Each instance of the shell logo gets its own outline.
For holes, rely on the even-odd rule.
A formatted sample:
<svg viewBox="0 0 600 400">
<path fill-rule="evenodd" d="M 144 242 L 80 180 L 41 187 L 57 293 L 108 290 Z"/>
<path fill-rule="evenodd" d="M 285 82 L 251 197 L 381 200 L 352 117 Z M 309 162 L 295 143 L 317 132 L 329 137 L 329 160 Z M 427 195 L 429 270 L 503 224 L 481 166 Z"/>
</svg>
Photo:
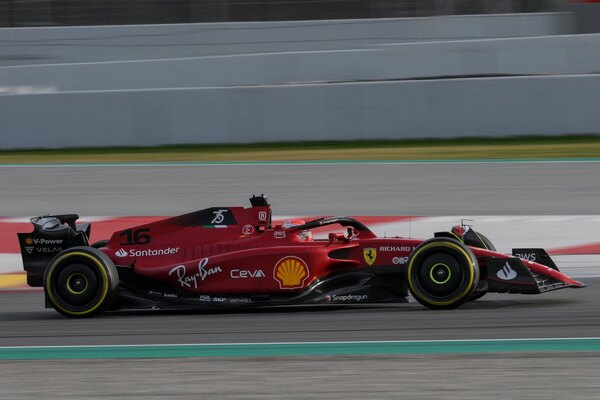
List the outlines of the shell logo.
<svg viewBox="0 0 600 400">
<path fill-rule="evenodd" d="M 287 256 L 278 261 L 274 269 L 274 277 L 278 282 L 281 289 L 295 289 L 304 287 L 304 284 L 309 275 L 309 269 L 306 263 L 300 258 L 292 256 Z"/>
<path fill-rule="evenodd" d="M 28 245 L 29 245 L 33 244 L 33 240 L 30 238 L 26 238 L 25 240 L 25 244 Z"/>
</svg>

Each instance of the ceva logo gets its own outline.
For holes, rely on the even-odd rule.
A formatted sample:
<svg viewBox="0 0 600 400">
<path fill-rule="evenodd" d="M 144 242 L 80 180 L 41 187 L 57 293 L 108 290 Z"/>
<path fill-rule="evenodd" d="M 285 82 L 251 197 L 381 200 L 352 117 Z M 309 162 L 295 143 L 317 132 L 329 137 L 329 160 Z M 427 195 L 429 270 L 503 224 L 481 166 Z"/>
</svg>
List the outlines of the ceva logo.
<svg viewBox="0 0 600 400">
<path fill-rule="evenodd" d="M 265 278 L 266 276 L 262 270 L 261 269 L 251 270 L 233 269 L 230 273 L 230 277 L 234 279 L 256 278 Z"/>
<path fill-rule="evenodd" d="M 517 277 L 517 272 L 513 270 L 510 266 L 508 262 L 506 262 L 504 266 L 496 273 L 497 277 L 503 280 L 511 280 Z"/>
<path fill-rule="evenodd" d="M 127 257 L 128 255 L 127 251 L 125 251 L 125 250 L 121 248 L 121 249 L 114 254 L 118 257 Z"/>
</svg>

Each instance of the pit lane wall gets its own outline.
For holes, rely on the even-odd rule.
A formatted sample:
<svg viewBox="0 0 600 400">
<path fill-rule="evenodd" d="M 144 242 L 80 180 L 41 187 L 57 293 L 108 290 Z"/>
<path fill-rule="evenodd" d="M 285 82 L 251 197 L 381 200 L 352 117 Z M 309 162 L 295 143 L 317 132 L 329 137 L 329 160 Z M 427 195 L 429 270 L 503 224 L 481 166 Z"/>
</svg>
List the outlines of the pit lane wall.
<svg viewBox="0 0 600 400">
<path fill-rule="evenodd" d="M 391 139 L 425 137 L 586 134 L 600 133 L 600 117 L 596 111 L 600 100 L 600 35 L 570 35 L 569 14 L 535 14 L 527 15 L 467 16 L 389 20 L 327 21 L 276 23 L 207 24 L 129 27 L 97 27 L 0 29 L 4 57 L 0 57 L 0 149 L 84 146 L 143 146 L 169 144 L 316 140 Z"/>
</svg>

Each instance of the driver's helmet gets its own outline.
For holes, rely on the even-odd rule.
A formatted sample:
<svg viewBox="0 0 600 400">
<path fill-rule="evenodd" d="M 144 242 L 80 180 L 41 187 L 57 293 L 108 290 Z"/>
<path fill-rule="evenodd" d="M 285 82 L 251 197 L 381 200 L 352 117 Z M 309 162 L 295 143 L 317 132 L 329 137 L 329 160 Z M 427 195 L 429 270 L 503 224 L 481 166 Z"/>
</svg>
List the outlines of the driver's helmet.
<svg viewBox="0 0 600 400">
<path fill-rule="evenodd" d="M 287 229 L 297 226 L 304 225 L 305 221 L 301 219 L 295 219 L 293 220 L 287 220 L 282 224 L 282 228 Z M 299 235 L 302 240 L 306 240 L 309 241 L 313 239 L 311 230 L 303 230 L 299 232 Z"/>
</svg>

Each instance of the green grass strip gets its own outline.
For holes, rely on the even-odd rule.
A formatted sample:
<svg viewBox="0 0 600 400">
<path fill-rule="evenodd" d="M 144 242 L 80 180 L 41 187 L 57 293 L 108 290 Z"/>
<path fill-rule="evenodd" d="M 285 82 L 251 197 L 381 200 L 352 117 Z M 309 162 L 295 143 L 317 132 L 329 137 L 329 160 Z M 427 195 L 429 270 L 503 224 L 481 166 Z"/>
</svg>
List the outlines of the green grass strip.
<svg viewBox="0 0 600 400">
<path fill-rule="evenodd" d="M 407 355 L 457 354 L 474 353 L 539 352 L 549 352 L 600 351 L 600 338 L 569 338 L 565 339 L 515 339 L 479 340 L 419 341 L 355 342 L 322 342 L 251 344 L 229 344 L 149 345 L 91 346 L 0 347 L 0 360 L 43 360 L 66 359 L 113 359 L 158 358 L 221 357 L 279 357 L 302 356 L 365 355 L 388 355 L 392 354 Z"/>
<path fill-rule="evenodd" d="M 316 142 L 291 142 L 247 144 L 216 144 L 143 147 L 86 148 L 62 149 L 12 150 L 0 150 L 0 164 L 83 163 L 132 163 L 155 162 L 255 162 L 270 161 L 275 162 L 333 160 L 432 160 L 549 159 L 577 159 L 581 158 L 594 159 L 600 158 L 600 135 L 566 135 L 557 137 L 538 136 L 503 138 L 466 138 L 444 139 L 399 140 L 320 141 Z"/>
</svg>

